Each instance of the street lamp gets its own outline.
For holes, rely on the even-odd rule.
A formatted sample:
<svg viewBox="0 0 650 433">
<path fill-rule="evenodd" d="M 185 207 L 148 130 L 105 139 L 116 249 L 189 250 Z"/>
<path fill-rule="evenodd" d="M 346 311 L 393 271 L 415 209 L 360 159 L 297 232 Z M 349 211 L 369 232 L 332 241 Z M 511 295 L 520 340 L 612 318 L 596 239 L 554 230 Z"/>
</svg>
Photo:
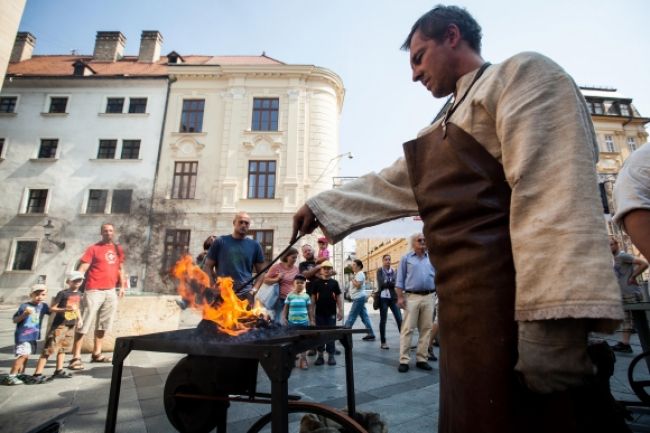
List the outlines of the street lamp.
<svg viewBox="0 0 650 433">
<path fill-rule="evenodd" d="M 346 156 L 349 160 L 354 158 L 352 152 L 346 152 L 341 154 L 340 154 L 330 159 L 325 167 L 314 183 L 318 183 L 328 171 L 332 168 L 331 165 L 336 161 Z"/>
<path fill-rule="evenodd" d="M 56 245 L 60 250 L 64 249 L 66 245 L 64 241 L 58 241 L 51 238 L 52 233 L 54 228 L 55 228 L 53 224 L 52 223 L 51 219 L 48 219 L 46 224 L 43 226 L 44 230 L 44 234 L 47 241 L 52 244 Z"/>
</svg>

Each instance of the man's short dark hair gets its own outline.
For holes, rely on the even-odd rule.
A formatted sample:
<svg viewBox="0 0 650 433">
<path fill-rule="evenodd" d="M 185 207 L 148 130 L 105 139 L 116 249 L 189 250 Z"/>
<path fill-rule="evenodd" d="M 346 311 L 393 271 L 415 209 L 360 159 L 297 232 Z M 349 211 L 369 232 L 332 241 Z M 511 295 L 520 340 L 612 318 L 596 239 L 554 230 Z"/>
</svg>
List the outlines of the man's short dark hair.
<svg viewBox="0 0 650 433">
<path fill-rule="evenodd" d="M 389 254 L 385 254 L 382 256 L 382 260 L 388 257 L 389 258 L 391 258 L 391 255 Z"/>
<path fill-rule="evenodd" d="M 431 10 L 420 17 L 413 26 L 401 49 L 408 51 L 411 43 L 412 38 L 415 32 L 420 30 L 425 37 L 440 42 L 444 39 L 445 35 L 450 24 L 455 24 L 459 29 L 462 37 L 476 53 L 480 54 L 481 50 L 481 40 L 482 38 L 481 27 L 466 9 L 455 6 L 450 6 L 438 5 Z"/>
<path fill-rule="evenodd" d="M 363 267 L 363 262 L 359 259 L 355 259 L 354 262 L 357 266 L 358 267 L 361 269 L 363 269 L 364 265 Z"/>
</svg>

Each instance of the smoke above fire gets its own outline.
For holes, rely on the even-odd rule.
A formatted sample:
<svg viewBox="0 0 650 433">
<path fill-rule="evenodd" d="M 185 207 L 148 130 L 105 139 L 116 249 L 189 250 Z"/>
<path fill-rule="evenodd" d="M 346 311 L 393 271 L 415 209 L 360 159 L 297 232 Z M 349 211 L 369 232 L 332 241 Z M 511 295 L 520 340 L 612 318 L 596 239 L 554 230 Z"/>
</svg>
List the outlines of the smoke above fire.
<svg viewBox="0 0 650 433">
<path fill-rule="evenodd" d="M 252 307 L 246 299 L 239 299 L 233 288 L 233 279 L 229 277 L 218 277 L 216 287 L 211 287 L 209 276 L 198 266 L 194 263 L 191 256 L 185 255 L 177 262 L 172 270 L 172 274 L 177 281 L 177 292 L 191 308 L 201 313 L 203 319 L 208 320 L 215 323 L 219 331 L 232 336 L 240 335 L 254 328 L 260 319 L 266 319 L 268 315 L 266 311 L 257 300 Z"/>
</svg>

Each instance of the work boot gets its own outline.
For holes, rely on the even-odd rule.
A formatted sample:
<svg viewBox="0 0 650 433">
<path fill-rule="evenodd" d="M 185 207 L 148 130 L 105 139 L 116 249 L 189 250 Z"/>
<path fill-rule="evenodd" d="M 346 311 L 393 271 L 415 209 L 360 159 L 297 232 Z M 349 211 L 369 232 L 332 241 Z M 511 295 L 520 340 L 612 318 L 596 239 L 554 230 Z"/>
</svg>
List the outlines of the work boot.
<svg viewBox="0 0 650 433">
<path fill-rule="evenodd" d="M 319 354 L 315 362 L 314 361 L 314 365 L 318 366 L 319 365 L 323 365 L 324 363 L 324 358 L 322 353 L 319 353 Z"/>
</svg>

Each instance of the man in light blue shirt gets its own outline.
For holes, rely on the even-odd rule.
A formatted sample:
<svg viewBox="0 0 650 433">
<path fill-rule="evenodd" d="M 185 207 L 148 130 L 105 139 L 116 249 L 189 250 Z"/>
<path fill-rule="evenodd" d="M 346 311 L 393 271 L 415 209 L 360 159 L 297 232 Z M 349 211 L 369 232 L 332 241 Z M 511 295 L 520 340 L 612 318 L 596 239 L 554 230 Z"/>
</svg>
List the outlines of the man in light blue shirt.
<svg viewBox="0 0 650 433">
<path fill-rule="evenodd" d="M 429 342 L 433 324 L 434 299 L 435 287 L 435 271 L 430 261 L 426 250 L 425 239 L 423 233 L 417 233 L 411 236 L 411 243 L 412 251 L 401 258 L 396 280 L 397 305 L 405 311 L 400 333 L 400 362 L 398 372 L 408 372 L 410 357 L 409 352 L 413 330 L 417 327 L 419 335 L 416 356 L 416 367 L 425 370 L 432 370 L 431 366 L 427 363 Z"/>
</svg>

